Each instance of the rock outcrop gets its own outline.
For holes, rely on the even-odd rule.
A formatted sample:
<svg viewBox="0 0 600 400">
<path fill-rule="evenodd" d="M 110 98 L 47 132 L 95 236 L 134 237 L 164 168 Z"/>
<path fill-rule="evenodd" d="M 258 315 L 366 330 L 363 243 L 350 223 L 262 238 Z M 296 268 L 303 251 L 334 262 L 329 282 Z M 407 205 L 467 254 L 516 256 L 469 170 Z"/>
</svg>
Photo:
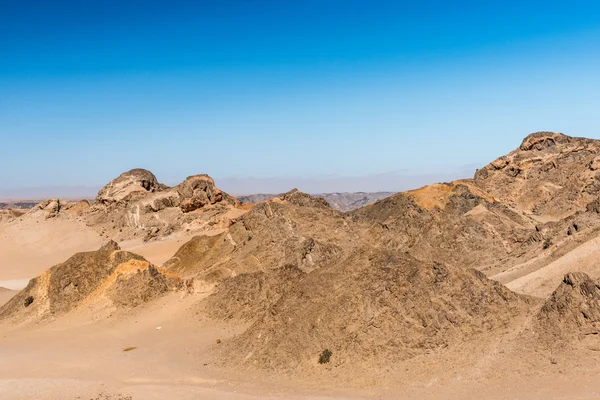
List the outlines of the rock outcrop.
<svg viewBox="0 0 600 400">
<path fill-rule="evenodd" d="M 96 202 L 102 204 L 109 205 L 134 199 L 138 196 L 143 196 L 149 193 L 155 192 L 161 188 L 156 177 L 156 176 L 149 171 L 144 169 L 134 169 L 124 173 L 109 183 L 99 191 Z"/>
<path fill-rule="evenodd" d="M 158 183 L 155 176 L 148 171 L 137 169 L 123 174 L 101 190 L 95 204 L 83 216 L 91 227 L 95 228 L 101 235 L 119 240 L 125 240 L 142 237 L 146 240 L 153 240 L 168 236 L 188 234 L 192 232 L 216 232 L 227 228 L 234 219 L 246 211 L 239 202 L 216 187 L 213 179 L 206 175 L 197 175 L 189 177 L 179 185 L 170 188 Z"/>
<path fill-rule="evenodd" d="M 250 273 L 270 269 L 275 269 L 288 265 L 294 265 L 306 272 L 336 261 L 346 243 L 358 240 L 355 230 L 349 223 L 351 218 L 329 208 L 324 201 L 297 191 L 293 191 L 283 196 L 257 205 L 240 217 L 224 232 L 215 236 L 198 236 L 182 246 L 172 259 L 163 264 L 166 269 L 184 277 L 196 277 L 213 282 L 217 282 L 240 273 Z"/>
<path fill-rule="evenodd" d="M 189 177 L 175 188 L 180 197 L 180 207 L 184 213 L 193 211 L 208 205 L 213 205 L 226 199 L 228 201 L 232 202 L 232 200 L 225 195 L 216 187 L 212 178 L 207 175 L 198 175 Z"/>
<path fill-rule="evenodd" d="M 475 176 L 475 181 L 479 187 L 501 202 L 533 216 L 542 221 L 562 219 L 579 211 L 585 210 L 587 204 L 600 197 L 600 141 L 589 139 L 572 137 L 559 133 L 539 132 L 527 136 L 519 148 L 505 156 L 501 157 L 478 171 Z"/>
<path fill-rule="evenodd" d="M 600 334 L 600 283 L 591 279 L 586 273 L 578 272 L 565 275 L 563 281 L 546 302 L 538 314 L 538 320 L 541 334 L 551 341 L 563 339 L 571 340 L 576 339 L 579 335 Z"/>
<path fill-rule="evenodd" d="M 76 254 L 63 263 L 56 265 L 37 277 L 30 280 L 29 284 L 0 309 L 0 319 L 9 319 L 16 322 L 32 320 L 40 320 L 63 315 L 83 305 L 103 307 L 132 307 L 157 297 L 172 289 L 181 288 L 181 280 L 175 276 L 164 273 L 138 255 L 126 251 L 122 251 L 116 242 L 111 241 L 96 251 Z"/>
</svg>

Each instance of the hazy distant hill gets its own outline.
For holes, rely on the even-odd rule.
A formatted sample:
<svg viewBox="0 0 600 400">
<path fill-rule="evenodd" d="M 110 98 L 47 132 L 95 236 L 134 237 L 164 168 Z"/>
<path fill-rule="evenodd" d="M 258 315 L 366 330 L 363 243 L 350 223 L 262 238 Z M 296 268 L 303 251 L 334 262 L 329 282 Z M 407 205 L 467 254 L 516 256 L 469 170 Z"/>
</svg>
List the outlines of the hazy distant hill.
<svg viewBox="0 0 600 400">
<path fill-rule="evenodd" d="M 0 201 L 0 210 L 11 209 L 9 208 L 20 209 L 28 209 L 32 208 L 37 204 L 41 202 L 43 200 L 32 200 L 14 201 L 10 201 L 6 200 L 8 201 Z"/>
<path fill-rule="evenodd" d="M 48 199 L 44 198 L 32 198 L 30 199 L 21 199 L 17 200 L 5 199 L 0 200 L 0 210 L 14 209 L 18 209 L 25 210 L 31 209 L 37 205 Z M 71 201 L 76 202 L 74 201 L 87 200 L 91 200 L 93 199 L 81 198 L 66 198 L 65 200 Z"/>
<path fill-rule="evenodd" d="M 372 193 L 360 192 L 346 192 L 342 193 L 325 193 L 315 194 L 312 196 L 324 198 L 332 208 L 342 211 L 351 211 L 373 203 L 377 201 L 388 197 L 394 194 L 394 192 L 376 192 Z M 237 196 L 237 199 L 244 203 L 258 203 L 276 197 L 282 196 L 282 194 L 253 194 L 247 195 Z"/>
</svg>

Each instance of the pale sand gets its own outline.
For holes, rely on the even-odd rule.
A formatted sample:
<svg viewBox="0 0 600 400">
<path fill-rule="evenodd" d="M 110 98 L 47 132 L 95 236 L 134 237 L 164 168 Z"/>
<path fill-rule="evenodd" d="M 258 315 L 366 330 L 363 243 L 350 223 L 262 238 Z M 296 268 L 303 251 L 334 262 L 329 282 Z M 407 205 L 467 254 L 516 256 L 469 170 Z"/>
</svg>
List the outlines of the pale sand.
<svg viewBox="0 0 600 400">
<path fill-rule="evenodd" d="M 0 286 L 12 289 L 19 290 L 25 287 L 30 279 L 39 275 L 49 268 L 59 263 L 63 262 L 76 253 L 96 250 L 107 242 L 107 238 L 102 238 L 94 230 L 74 218 L 46 219 L 40 218 L 30 218 L 26 216 L 13 223 L 0 226 Z M 191 239 L 192 235 L 145 243 L 140 239 L 119 243 L 122 248 L 141 255 L 156 265 L 161 265 L 166 261 L 186 242 Z"/>
<path fill-rule="evenodd" d="M 8 289 L 5 287 L 0 286 L 0 306 L 1 306 L 10 300 L 18 291 Z"/>
<path fill-rule="evenodd" d="M 103 240 L 95 231 L 73 218 L 48 219 L 25 216 L 11 223 L 0 226 L 0 281 L 28 280 L 40 274 L 52 266 L 65 260 L 77 252 L 97 250 L 103 244 Z"/>
<path fill-rule="evenodd" d="M 169 238 L 163 240 L 148 242 L 144 242 L 139 239 L 122 242 L 119 244 L 122 249 L 127 250 L 142 256 L 152 263 L 156 265 L 160 266 L 168 260 L 178 251 L 180 247 L 191 239 L 195 235 L 190 235 L 186 236 L 182 236 Z"/>
</svg>

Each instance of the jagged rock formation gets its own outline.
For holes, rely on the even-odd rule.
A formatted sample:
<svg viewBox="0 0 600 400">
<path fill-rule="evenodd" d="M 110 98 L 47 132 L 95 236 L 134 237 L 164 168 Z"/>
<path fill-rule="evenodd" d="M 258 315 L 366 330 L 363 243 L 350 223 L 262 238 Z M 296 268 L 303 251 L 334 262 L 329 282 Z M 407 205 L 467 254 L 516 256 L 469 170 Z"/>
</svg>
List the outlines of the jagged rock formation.
<svg viewBox="0 0 600 400">
<path fill-rule="evenodd" d="M 271 368 L 291 368 L 307 363 L 316 363 L 319 352 L 326 348 L 333 350 L 339 363 L 369 360 L 390 361 L 409 358 L 426 351 L 452 345 L 456 340 L 472 340 L 477 334 L 492 331 L 506 323 L 514 315 L 527 309 L 528 300 L 509 291 L 500 284 L 489 280 L 482 274 L 463 267 L 418 260 L 401 251 L 405 247 L 382 243 L 380 234 L 374 234 L 373 221 L 360 215 L 343 214 L 327 207 L 325 202 L 295 190 L 278 198 L 257 205 L 229 228 L 228 232 L 214 237 L 197 237 L 183 247 L 165 266 L 168 271 L 220 284 L 215 293 L 204 302 L 203 310 L 214 318 L 253 321 L 251 328 L 234 341 L 223 346 L 224 357 L 234 363 Z M 458 193 L 446 206 L 457 214 L 452 221 L 456 222 L 479 204 L 489 205 L 479 198 L 459 195 L 470 192 L 464 188 L 455 188 Z M 409 197 L 398 197 L 407 203 L 378 204 L 382 211 L 397 213 L 397 219 L 406 218 L 406 205 L 413 207 L 416 214 L 425 212 Z"/>
<path fill-rule="evenodd" d="M 109 183 L 99 191 L 96 201 L 101 204 L 108 205 L 123 202 L 127 202 L 132 200 L 139 196 L 144 196 L 148 193 L 152 193 L 160 190 L 160 186 L 155 175 L 149 171 L 144 169 L 134 169 L 124 173 Z"/>
<path fill-rule="evenodd" d="M 507 205 L 531 215 L 542 222 L 561 219 L 578 211 L 585 210 L 587 205 L 598 198 L 600 194 L 600 141 L 590 139 L 570 137 L 559 133 L 539 132 L 527 136 L 519 148 L 505 156 L 501 157 L 478 171 L 475 176 L 476 184 L 495 198 Z"/>
<path fill-rule="evenodd" d="M 149 240 L 172 235 L 222 230 L 231 224 L 231 220 L 245 212 L 236 200 L 216 187 L 212 178 L 206 175 L 189 176 L 184 182 L 172 188 L 158 183 L 155 176 L 146 170 L 136 169 L 123 174 L 101 190 L 93 206 L 83 215 L 89 225 L 99 231 L 102 235 L 119 240 L 125 240 L 137 237 Z"/>
<path fill-rule="evenodd" d="M 121 241 L 135 239 L 153 240 L 175 235 L 187 235 L 191 233 L 216 232 L 222 231 L 230 225 L 234 219 L 247 211 L 248 207 L 242 207 L 238 201 L 216 187 L 213 179 L 206 175 L 189 176 L 184 182 L 172 188 L 159 183 L 156 177 L 149 171 L 142 169 L 135 169 L 124 173 L 101 189 L 93 204 L 86 200 L 71 203 L 60 199 L 49 199 L 41 202 L 26 213 L 29 217 L 38 219 L 63 218 L 84 222 L 102 237 Z M 1 211 L 0 222 L 6 222 L 13 219 L 15 212 Z"/>
<path fill-rule="evenodd" d="M 498 172 L 478 171 L 476 178 L 424 187 L 418 190 L 397 194 L 348 214 L 337 213 L 319 201 L 296 191 L 258 205 L 213 242 L 201 238 L 188 249 L 187 261 L 174 260 L 171 266 L 219 284 L 216 292 L 204 302 L 208 314 L 216 318 L 249 320 L 254 322 L 245 333 L 221 348 L 222 356 L 236 363 L 271 368 L 291 368 L 308 363 L 316 363 L 319 352 L 326 348 L 334 351 L 340 364 L 373 360 L 390 362 L 453 345 L 455 341 L 471 341 L 480 333 L 491 332 L 519 315 L 530 313 L 536 302 L 519 296 L 468 267 L 491 271 L 502 271 L 524 264 L 529 266 L 542 265 L 575 245 L 598 234 L 600 219 L 589 198 L 583 198 L 573 210 L 562 206 L 572 200 L 568 192 L 564 200 L 530 197 L 535 209 L 524 207 L 526 197 L 520 198 L 521 186 L 511 186 L 510 182 L 491 184 Z M 568 174 L 586 176 L 588 167 L 572 154 L 596 146 L 596 142 L 543 133 L 530 135 L 508 164 L 532 156 L 527 152 L 558 158 Z M 531 187 L 541 187 L 550 182 L 568 183 L 563 172 L 557 177 L 541 169 L 539 174 L 525 174 Z M 302 260 L 319 246 L 306 247 L 289 245 L 307 238 L 320 244 L 319 258 L 307 269 Z M 583 322 L 567 318 L 566 327 L 550 322 L 562 333 Z M 570 315 L 586 315 L 578 305 Z M 582 303 L 586 311 L 595 309 L 590 303 Z M 592 292 L 587 282 L 580 291 Z M 545 305 L 544 310 L 565 307 Z M 589 320 L 595 321 L 594 312 L 590 312 Z M 244 233 L 253 239 L 244 240 Z"/>
<path fill-rule="evenodd" d="M 137 256 L 118 250 L 113 244 L 90 255 L 78 255 L 38 278 L 0 310 L 0 317 L 15 319 L 63 314 L 79 307 L 105 303 L 113 307 L 131 307 L 185 286 L 193 279 L 215 290 L 198 307 L 204 316 L 225 320 L 242 320 L 251 325 L 244 333 L 219 345 L 220 359 L 232 364 L 284 369 L 317 363 L 319 353 L 326 348 L 333 351 L 333 365 L 350 365 L 355 362 L 390 363 L 477 340 L 483 335 L 501 335 L 512 320 L 537 312 L 535 300 L 514 293 L 474 269 L 492 273 L 540 267 L 600 233 L 600 200 L 595 187 L 598 142 L 551 133 L 536 133 L 526 138 L 520 148 L 477 172 L 475 178 L 439 184 L 391 196 L 347 214 L 331 208 L 327 201 L 294 190 L 244 210 L 236 201 L 218 189 L 207 175 L 194 176 L 170 189 L 138 171 L 112 184 L 89 209 L 80 204 L 77 216 L 104 233 L 128 239 L 140 232 L 149 238 L 185 231 L 211 232 L 188 241 L 160 270 Z M 536 321 L 536 334 L 557 338 L 596 329 L 600 319 L 598 285 L 582 274 L 569 274 L 540 312 Z M 70 208 L 57 201 L 40 206 L 38 211 L 60 219 Z"/>
<path fill-rule="evenodd" d="M 563 281 L 546 302 L 538 314 L 538 319 L 540 334 L 547 339 L 553 341 L 562 339 L 573 340 L 579 335 L 600 335 L 600 284 L 590 278 L 587 274 L 579 272 L 566 274 Z"/>
<path fill-rule="evenodd" d="M 97 251 L 76 254 L 63 263 L 54 266 L 38 277 L 31 280 L 27 286 L 0 309 L 0 318 L 16 321 L 38 320 L 63 315 L 85 304 L 98 304 L 102 302 L 104 306 L 135 306 L 159 296 L 170 290 L 181 286 L 181 280 L 174 276 L 163 273 L 140 256 L 121 250 L 116 242 L 111 241 Z"/>
<path fill-rule="evenodd" d="M 407 251 L 419 259 L 431 262 L 442 260 L 453 265 L 474 268 L 492 267 L 499 264 L 504 266 L 508 257 L 518 252 L 528 252 L 530 248 L 542 246 L 543 236 L 536 228 L 535 221 L 530 218 L 507 207 L 468 182 L 457 181 L 453 183 L 433 185 L 417 190 L 398 194 L 353 212 L 354 216 L 360 221 L 373 225 L 373 231 L 378 245 L 388 248 Z"/>
</svg>

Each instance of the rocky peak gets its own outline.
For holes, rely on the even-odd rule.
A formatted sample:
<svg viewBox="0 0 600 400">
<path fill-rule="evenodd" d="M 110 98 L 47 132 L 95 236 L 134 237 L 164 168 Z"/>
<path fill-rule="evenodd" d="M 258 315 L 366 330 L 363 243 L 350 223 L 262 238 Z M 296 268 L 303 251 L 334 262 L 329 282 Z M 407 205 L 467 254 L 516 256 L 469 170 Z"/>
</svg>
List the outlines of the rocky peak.
<svg viewBox="0 0 600 400">
<path fill-rule="evenodd" d="M 222 201 L 224 198 L 223 192 L 216 187 L 213 179 L 204 173 L 199 175 L 191 176 L 175 188 L 180 197 L 180 207 L 184 213 L 190 212 L 210 204 L 215 204 Z"/>
<path fill-rule="evenodd" d="M 329 207 L 329 205 L 325 199 L 318 197 L 314 197 L 308 194 L 301 192 L 296 188 L 282 195 L 280 198 L 281 201 L 286 201 L 290 203 L 298 206 L 309 207 L 319 207 L 317 208 Z"/>
<path fill-rule="evenodd" d="M 136 194 L 140 194 L 151 193 L 160 190 L 161 187 L 157 180 L 156 176 L 149 171 L 144 169 L 134 169 L 120 175 L 100 190 L 95 201 L 102 204 L 113 204 L 125 200 L 129 196 Z"/>
<path fill-rule="evenodd" d="M 501 157 L 476 172 L 474 180 L 477 185 L 496 199 L 525 213 L 538 217 L 543 221 L 560 219 L 585 209 L 588 204 L 600 195 L 600 161 L 600 140 L 571 137 L 561 133 L 545 132 L 536 132 L 526 137 L 519 148 L 506 155 Z"/>
<path fill-rule="evenodd" d="M 523 151 L 538 150 L 543 150 L 547 148 L 553 147 L 559 144 L 562 144 L 570 142 L 572 138 L 568 136 L 561 133 L 547 132 L 541 132 L 531 133 L 524 139 L 519 149 Z"/>
</svg>

